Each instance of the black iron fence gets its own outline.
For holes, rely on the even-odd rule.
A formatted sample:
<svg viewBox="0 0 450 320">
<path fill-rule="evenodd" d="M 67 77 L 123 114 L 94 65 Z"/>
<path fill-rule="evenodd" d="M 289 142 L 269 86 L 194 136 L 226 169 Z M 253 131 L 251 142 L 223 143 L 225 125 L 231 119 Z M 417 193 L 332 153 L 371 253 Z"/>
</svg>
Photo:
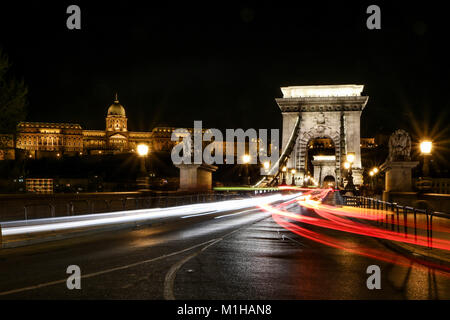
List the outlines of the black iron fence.
<svg viewBox="0 0 450 320">
<path fill-rule="evenodd" d="M 408 206 L 403 206 L 396 203 L 392 203 L 376 199 L 359 196 L 344 196 L 344 205 L 345 205 L 367 209 L 374 209 L 377 211 L 369 213 L 372 215 L 375 214 L 376 218 L 375 223 L 379 226 L 389 230 L 404 234 L 405 238 L 414 237 L 416 241 L 419 232 L 423 232 L 423 228 L 418 227 L 418 224 L 422 222 L 426 224 L 426 234 L 428 246 L 431 250 L 433 238 L 433 222 L 436 218 L 443 219 L 442 221 L 446 223 L 450 223 L 450 214 L 441 212 L 433 211 L 425 209 L 420 209 Z"/>
</svg>

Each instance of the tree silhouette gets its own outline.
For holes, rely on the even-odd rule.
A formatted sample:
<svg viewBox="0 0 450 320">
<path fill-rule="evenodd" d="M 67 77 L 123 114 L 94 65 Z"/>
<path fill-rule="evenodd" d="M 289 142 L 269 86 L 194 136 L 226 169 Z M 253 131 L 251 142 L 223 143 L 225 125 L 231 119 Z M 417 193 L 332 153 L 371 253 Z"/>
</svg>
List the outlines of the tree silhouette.
<svg viewBox="0 0 450 320">
<path fill-rule="evenodd" d="M 0 49 L 0 133 L 13 133 L 18 122 L 24 120 L 26 116 L 27 97 L 28 89 L 23 80 L 18 80 L 10 74 L 11 63 L 10 63 L 7 55 Z"/>
</svg>

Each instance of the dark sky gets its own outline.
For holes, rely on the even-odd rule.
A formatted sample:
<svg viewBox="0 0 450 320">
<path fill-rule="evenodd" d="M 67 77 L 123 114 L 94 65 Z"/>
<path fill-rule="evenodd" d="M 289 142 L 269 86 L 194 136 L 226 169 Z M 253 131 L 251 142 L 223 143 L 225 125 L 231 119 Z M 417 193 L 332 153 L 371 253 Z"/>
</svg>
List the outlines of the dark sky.
<svg viewBox="0 0 450 320">
<path fill-rule="evenodd" d="M 30 88 L 28 121 L 76 122 L 89 129 L 103 129 L 106 111 L 116 91 L 127 112 L 130 130 L 147 130 L 156 125 L 192 126 L 194 120 L 203 120 L 205 127 L 234 128 L 278 128 L 281 123 L 281 115 L 274 99 L 281 96 L 280 86 L 324 84 L 365 84 L 365 93 L 371 97 L 362 117 L 362 136 L 371 136 L 380 131 L 389 131 L 409 124 L 412 116 L 422 127 L 444 128 L 448 125 L 449 91 L 450 93 L 447 12 L 440 2 L 408 2 L 404 1 L 374 2 L 381 7 L 382 29 L 371 31 L 366 28 L 366 7 L 373 2 L 274 1 L 185 1 L 181 2 L 165 1 L 158 6 L 151 1 L 73 1 L 15 1 L 7 5 L 4 0 L 0 5 L 0 45 L 14 64 L 14 74 L 24 78 Z M 82 14 L 82 30 L 66 29 L 66 7 L 71 4 L 79 4 Z"/>
</svg>

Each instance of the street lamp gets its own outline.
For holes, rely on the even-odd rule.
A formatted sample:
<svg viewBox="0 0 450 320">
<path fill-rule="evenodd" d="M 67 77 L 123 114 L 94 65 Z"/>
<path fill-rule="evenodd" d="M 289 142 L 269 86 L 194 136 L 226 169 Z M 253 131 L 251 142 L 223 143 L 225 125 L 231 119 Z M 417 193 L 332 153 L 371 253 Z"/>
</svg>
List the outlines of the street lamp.
<svg viewBox="0 0 450 320">
<path fill-rule="evenodd" d="M 251 159 L 250 155 L 246 154 L 244 154 L 242 158 L 243 162 L 245 166 L 245 174 L 244 178 L 245 180 L 244 184 L 250 185 L 250 178 L 249 173 L 248 166 L 251 160 Z"/>
<path fill-rule="evenodd" d="M 432 142 L 430 141 L 422 141 L 420 144 L 420 149 L 422 154 L 430 154 L 432 149 Z"/>
<path fill-rule="evenodd" d="M 137 146 L 137 152 L 140 158 L 140 174 L 137 180 L 138 186 L 139 186 L 141 190 L 148 190 L 149 186 L 149 179 L 147 175 L 145 164 L 145 159 L 148 154 L 149 150 L 149 148 L 147 144 L 140 144 L 138 145 Z"/>
<path fill-rule="evenodd" d="M 423 169 L 423 175 L 424 177 L 428 177 L 429 175 L 429 156 L 431 155 L 432 147 L 432 142 L 427 140 L 420 142 L 420 149 L 422 154 L 424 158 Z"/>
<path fill-rule="evenodd" d="M 139 144 L 137 147 L 137 151 L 139 155 L 143 157 L 147 156 L 149 149 L 148 145 L 146 144 Z"/>
<path fill-rule="evenodd" d="M 375 188 L 374 184 L 374 176 L 376 176 L 379 171 L 380 170 L 376 167 L 374 167 L 369 173 L 370 179 L 371 177 L 370 181 L 370 185 L 373 192 Z M 376 186 L 378 184 L 376 183 L 375 183 Z"/>
<path fill-rule="evenodd" d="M 352 165 L 355 159 L 355 153 L 353 152 L 348 152 L 346 156 L 346 161 L 344 164 L 345 169 L 347 169 L 347 180 L 348 180 L 345 190 L 353 192 L 355 189 L 354 183 L 353 182 L 352 169 Z"/>
<path fill-rule="evenodd" d="M 355 153 L 353 152 L 348 152 L 350 153 L 347 153 L 346 157 L 347 163 L 348 161 L 351 165 L 354 162 L 355 158 Z"/>
<path fill-rule="evenodd" d="M 141 173 L 145 174 L 146 173 L 145 164 L 145 157 L 148 155 L 149 149 L 148 145 L 144 144 L 139 144 L 137 147 L 137 152 L 140 157 L 141 157 L 140 168 Z"/>
<path fill-rule="evenodd" d="M 303 187 L 307 187 L 308 186 L 308 182 L 309 182 L 311 178 L 309 174 L 308 174 L 304 176 L 303 183 Z"/>
<path fill-rule="evenodd" d="M 282 181 L 281 185 L 286 185 L 286 174 L 287 168 L 288 167 L 284 166 L 282 168 Z"/>
<path fill-rule="evenodd" d="M 294 169 L 291 170 L 292 178 L 291 185 L 295 185 L 295 176 L 296 170 Z"/>
</svg>

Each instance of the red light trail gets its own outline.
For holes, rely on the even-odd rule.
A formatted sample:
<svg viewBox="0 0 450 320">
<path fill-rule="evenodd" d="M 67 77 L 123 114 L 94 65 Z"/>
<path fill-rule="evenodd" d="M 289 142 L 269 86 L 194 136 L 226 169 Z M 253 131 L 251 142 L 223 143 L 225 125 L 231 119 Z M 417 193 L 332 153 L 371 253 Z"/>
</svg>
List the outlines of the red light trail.
<svg viewBox="0 0 450 320">
<path fill-rule="evenodd" d="M 439 238 L 435 236 L 431 242 L 428 237 L 420 235 L 406 235 L 402 233 L 383 229 L 370 225 L 366 222 L 359 222 L 348 219 L 351 218 L 373 221 L 380 220 L 380 216 L 384 216 L 390 212 L 371 209 L 366 209 L 351 207 L 336 207 L 324 204 L 321 201 L 333 190 L 329 189 L 313 189 L 294 188 L 305 192 L 296 199 L 277 206 L 265 205 L 260 205 L 260 208 L 271 213 L 275 222 L 286 229 L 301 236 L 319 243 L 342 250 L 379 260 L 408 267 L 411 265 L 411 261 L 403 256 L 386 251 L 382 251 L 369 248 L 354 248 L 354 245 L 341 240 L 312 231 L 288 221 L 292 220 L 327 229 L 335 230 L 359 235 L 400 242 L 443 250 L 450 251 L 450 240 Z M 304 215 L 282 209 L 286 206 L 296 202 L 300 206 L 313 210 L 318 217 Z M 443 270 L 450 273 L 450 268 L 445 266 L 433 264 L 425 261 L 420 262 L 426 266 Z M 450 229 L 440 226 L 439 231 L 447 235 Z M 426 230 L 426 226 L 417 223 L 414 227 Z M 403 223 L 399 221 L 397 225 L 410 226 L 408 223 Z"/>
</svg>

